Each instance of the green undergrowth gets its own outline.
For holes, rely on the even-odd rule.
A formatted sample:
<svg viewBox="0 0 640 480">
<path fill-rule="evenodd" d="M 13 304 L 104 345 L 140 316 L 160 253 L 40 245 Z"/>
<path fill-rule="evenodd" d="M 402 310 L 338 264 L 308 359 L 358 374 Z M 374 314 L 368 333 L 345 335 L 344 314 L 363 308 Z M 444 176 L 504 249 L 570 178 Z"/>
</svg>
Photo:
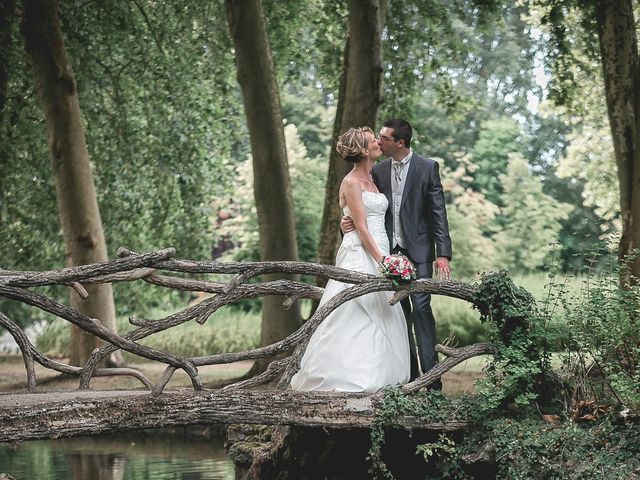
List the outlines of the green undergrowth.
<svg viewBox="0 0 640 480">
<path fill-rule="evenodd" d="M 461 432 L 441 433 L 434 441 L 417 445 L 415 454 L 423 457 L 425 464 L 430 465 L 428 479 L 476 479 L 493 478 L 509 480 L 555 479 L 584 479 L 603 478 L 615 480 L 627 480 L 640 478 L 640 427 L 636 421 L 626 421 L 618 415 L 610 413 L 591 420 L 581 420 L 561 415 L 553 417 L 553 424 L 544 418 L 535 404 L 518 408 L 512 406 L 503 410 L 493 410 L 477 395 L 448 398 L 435 390 L 408 396 L 402 395 L 398 389 L 389 389 L 385 394 L 382 410 L 376 416 L 371 432 L 371 447 L 369 451 L 370 475 L 372 479 L 392 480 L 396 478 L 383 459 L 386 426 L 399 416 L 418 416 L 426 423 L 436 422 L 469 421 L 472 425 Z M 477 457 L 486 457 L 478 462 Z"/>
<path fill-rule="evenodd" d="M 636 287 L 620 288 L 616 282 L 617 273 L 605 281 L 594 282 L 591 276 L 587 278 L 588 289 L 580 294 L 552 293 L 545 302 L 536 302 L 528 291 L 516 285 L 505 271 L 483 275 L 478 284 L 477 298 L 480 318 L 486 328 L 488 338 L 496 347 L 496 353 L 486 367 L 486 377 L 476 382 L 475 394 L 449 398 L 436 391 L 428 391 L 406 396 L 397 389 L 388 389 L 372 426 L 369 456 L 371 478 L 390 480 L 395 478 L 383 456 L 386 429 L 400 416 L 418 417 L 425 423 L 462 420 L 471 423 L 465 430 L 440 435 L 426 443 L 418 445 L 415 454 L 424 457 L 429 473 L 428 478 L 457 479 L 495 478 L 502 479 L 640 479 L 640 449 L 638 359 L 640 333 L 634 326 L 640 303 L 640 293 Z M 559 340 L 550 325 L 552 317 L 562 316 L 569 329 Z M 551 361 L 551 352 L 563 346 L 563 352 Z M 597 375 L 592 375 L 597 365 Z"/>
</svg>

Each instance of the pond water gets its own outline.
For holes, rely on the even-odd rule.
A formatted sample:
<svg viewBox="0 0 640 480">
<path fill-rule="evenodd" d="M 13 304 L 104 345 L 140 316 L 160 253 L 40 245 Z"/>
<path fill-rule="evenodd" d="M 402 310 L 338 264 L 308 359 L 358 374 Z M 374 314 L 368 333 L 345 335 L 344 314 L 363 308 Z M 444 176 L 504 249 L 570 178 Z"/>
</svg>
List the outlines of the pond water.
<svg viewBox="0 0 640 480">
<path fill-rule="evenodd" d="M 5 445 L 0 445 L 0 473 L 8 473 L 17 480 L 231 480 L 235 478 L 234 464 L 227 456 L 223 447 L 224 435 L 220 428 L 190 427 L 186 429 L 162 430 L 148 430 L 132 433 L 94 437 L 77 437 L 65 439 L 23 442 L 16 451 Z"/>
</svg>

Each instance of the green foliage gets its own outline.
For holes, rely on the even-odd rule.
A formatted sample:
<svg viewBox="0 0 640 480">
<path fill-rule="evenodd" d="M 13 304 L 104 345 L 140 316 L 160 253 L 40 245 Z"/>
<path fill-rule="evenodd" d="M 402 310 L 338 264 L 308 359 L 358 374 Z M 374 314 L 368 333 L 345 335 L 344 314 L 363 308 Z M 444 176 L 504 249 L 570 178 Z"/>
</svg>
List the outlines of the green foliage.
<svg viewBox="0 0 640 480">
<path fill-rule="evenodd" d="M 322 204 L 326 180 L 326 165 L 321 161 L 321 157 L 310 157 L 307 153 L 306 147 L 299 139 L 295 125 L 288 125 L 284 128 L 287 135 L 287 148 L 292 186 L 293 201 L 300 260 L 314 262 L 317 256 L 317 247 L 319 239 L 322 211 L 318 206 Z"/>
<path fill-rule="evenodd" d="M 178 5 L 145 3 L 137 7 L 133 4 L 109 5 L 96 4 L 84 9 L 64 11 L 69 52 L 73 63 L 84 67 L 77 69 L 80 103 L 86 119 L 86 131 L 107 240 L 110 252 L 123 245 L 135 250 L 147 250 L 172 245 L 185 258 L 209 258 L 213 226 L 211 204 L 213 199 L 227 192 L 231 177 L 230 158 L 234 141 L 239 141 L 243 132 L 241 110 L 236 91 L 232 55 L 228 53 L 225 18 L 221 8 L 203 9 L 189 1 Z M 188 70 L 189 76 L 173 74 Z"/>
<path fill-rule="evenodd" d="M 456 452 L 455 446 L 455 442 L 444 434 L 440 434 L 436 442 L 431 442 L 419 445 L 416 450 L 416 453 L 421 453 L 427 461 L 435 455 L 440 453 L 448 456 Z"/>
<path fill-rule="evenodd" d="M 555 273 L 547 272 L 541 272 L 513 276 L 514 283 L 525 289 L 533 295 L 539 308 L 541 316 L 544 322 L 545 340 L 550 351 L 557 352 L 563 350 L 570 337 L 569 326 L 561 308 L 560 299 L 570 295 L 578 295 L 583 277 L 577 276 L 559 275 L 556 268 Z M 436 321 L 437 337 L 441 342 L 446 338 L 451 336 L 455 345 L 464 346 L 489 340 L 488 333 L 490 326 L 489 322 L 480 322 L 480 312 L 475 309 L 467 302 L 449 297 L 438 295 L 434 295 L 431 302 L 434 315 Z M 465 280 L 472 281 L 479 277 L 473 277 Z"/>
<path fill-rule="evenodd" d="M 592 74 L 594 70 L 593 62 L 584 62 L 584 56 L 594 61 L 598 54 L 596 18 L 593 1 L 561 0 L 536 0 L 531 3 L 532 9 L 539 18 L 539 23 L 548 36 L 547 44 L 545 50 L 545 65 L 552 74 L 549 84 L 549 98 L 559 105 L 574 106 L 580 103 L 576 101 L 580 96 L 579 84 L 576 80 L 576 72 L 580 70 Z"/>
<path fill-rule="evenodd" d="M 564 179 L 557 176 L 555 171 L 570 139 L 580 150 L 579 127 L 563 116 L 550 114 L 546 103 L 536 109 L 535 101 L 543 99 L 546 79 L 540 76 L 540 64 L 544 59 L 540 52 L 548 53 L 554 46 L 546 41 L 550 38 L 539 34 L 541 17 L 545 8 L 534 8 L 534 4 L 559 5 L 560 10 L 576 2 L 530 2 L 525 4 L 475 5 L 451 2 L 443 8 L 440 2 L 418 2 L 425 7 L 393 14 L 388 23 L 389 36 L 385 40 L 385 101 L 381 118 L 400 116 L 411 119 L 415 134 L 414 149 L 422 154 L 442 158 L 447 166 L 455 170 L 461 157 L 473 152 L 472 162 L 482 162 L 482 168 L 467 172 L 473 178 L 464 185 L 483 194 L 494 204 L 503 205 L 500 175 L 506 172 L 508 153 L 513 152 L 523 154 L 530 165 L 532 174 L 541 179 L 545 193 L 560 203 L 569 203 L 574 207 L 558 220 L 563 228 L 555 234 L 545 236 L 545 240 L 557 237 L 562 247 L 562 269 L 567 269 L 584 261 L 584 251 L 591 251 L 602 233 L 616 228 L 590 206 L 589 197 L 600 203 L 595 192 L 607 192 L 606 199 L 615 198 L 607 180 L 616 168 L 606 169 L 602 177 L 593 177 L 596 184 L 585 188 L 584 205 L 582 182 L 576 180 L 581 174 Z M 588 65 L 589 48 L 583 48 L 587 37 L 571 36 L 566 44 L 582 66 L 571 74 L 581 88 L 580 93 L 584 106 L 576 104 L 570 111 L 578 121 L 593 99 L 603 103 L 602 94 L 584 86 L 598 81 L 592 65 Z M 459 235 L 475 220 L 462 217 L 454 210 L 450 215 L 457 234 L 454 238 L 455 264 L 470 258 L 488 259 L 494 251 L 502 252 L 502 245 L 493 242 L 492 248 L 485 248 L 487 255 L 477 256 L 470 239 L 478 246 L 476 231 L 470 228 L 471 236 Z M 493 234 L 509 220 L 496 217 L 482 234 L 491 246 Z M 571 22 L 565 29 L 575 29 L 581 16 L 563 14 L 558 19 Z M 514 269 L 512 260 L 501 253 L 499 260 L 506 257 L 506 264 L 492 264 L 492 268 L 507 266 Z M 597 152 L 589 150 L 587 161 L 605 150 L 601 148 Z M 417 21 L 424 12 L 428 12 L 428 18 Z M 465 265 L 462 271 L 476 273 Z M 574 126 L 578 133 L 570 134 Z"/>
<path fill-rule="evenodd" d="M 293 199 L 300 259 L 304 261 L 315 261 L 322 211 L 318 206 L 323 203 L 326 174 L 326 166 L 317 158 L 309 158 L 305 146 L 300 140 L 296 126 L 291 123 L 285 127 L 285 133 Z M 226 252 L 223 258 L 239 260 L 259 260 L 257 217 L 253 192 L 253 173 L 250 160 L 237 167 L 237 171 L 234 197 L 220 207 L 223 211 L 232 212 L 231 218 L 223 222 L 217 232 L 219 238 L 226 238 L 236 247 Z"/>
<path fill-rule="evenodd" d="M 544 375 L 549 367 L 549 356 L 544 339 L 544 323 L 540 317 L 533 296 L 523 288 L 516 286 L 505 271 L 499 271 L 482 275 L 480 284 L 474 300 L 481 306 L 481 320 L 489 323 L 489 337 L 496 350 L 494 357 L 487 369 L 487 378 L 478 385 L 478 390 L 490 407 L 503 406 L 512 402 L 521 406 L 527 405 L 538 397 L 541 387 L 544 382 Z"/>
<path fill-rule="evenodd" d="M 382 450 L 385 440 L 385 426 L 398 416 L 409 415 L 421 418 L 426 422 L 435 422 L 451 420 L 459 409 L 457 404 L 453 402 L 441 393 L 436 391 L 419 392 L 410 396 L 401 395 L 399 388 L 387 388 L 384 393 L 383 403 L 381 409 L 377 411 L 371 429 L 371 444 L 368 459 L 371 463 L 369 471 L 371 478 L 391 480 L 395 478 L 383 460 Z M 436 447 L 425 445 L 421 452 Z M 442 447 L 438 442 L 437 447 Z"/>
<path fill-rule="evenodd" d="M 470 280 L 475 278 L 478 273 L 493 269 L 495 265 L 496 256 L 495 245 L 490 236 L 498 209 L 496 205 L 487 200 L 483 193 L 476 191 L 468 185 L 472 182 L 471 172 L 476 168 L 467 154 L 458 157 L 455 171 L 445 166 L 442 170 L 443 185 L 451 200 L 447 206 L 450 236 L 454 239 L 455 247 L 455 256 L 453 266 L 456 278 Z"/>
<path fill-rule="evenodd" d="M 282 93 L 291 92 L 300 97 L 308 93 L 307 86 L 313 84 L 317 91 L 322 93 L 325 99 L 321 104 L 331 103 L 332 98 L 337 91 L 342 68 L 346 34 L 348 10 L 347 3 L 341 0 L 309 0 L 285 3 L 278 0 L 265 0 L 263 4 L 268 28 L 270 43 L 277 69 Z M 302 131 L 302 125 L 292 122 L 298 124 Z"/>
<path fill-rule="evenodd" d="M 328 159 L 332 141 L 331 135 L 335 114 L 335 107 L 326 105 L 327 101 L 318 89 L 309 85 L 303 85 L 295 92 L 291 93 L 287 91 L 282 93 L 282 102 L 283 116 L 287 124 L 294 124 L 300 140 L 306 149 L 306 157 L 313 159 L 321 160 Z"/>
<path fill-rule="evenodd" d="M 480 317 L 479 312 L 473 309 L 467 302 L 449 297 L 439 296 L 434 295 L 431 302 L 433 313 L 436 320 L 436 325 L 437 337 L 441 343 L 447 338 L 451 338 L 452 342 L 457 346 L 464 346 L 488 340 L 487 333 L 487 324 L 480 322 Z"/>
<path fill-rule="evenodd" d="M 490 416 L 481 418 L 462 435 L 452 436 L 442 435 L 435 441 L 418 446 L 418 453 L 430 453 L 424 461 L 438 461 L 438 473 L 427 478 L 440 479 L 458 479 L 495 478 L 499 480 L 518 480 L 547 479 L 570 480 L 601 478 L 624 480 L 635 478 L 640 467 L 640 434 L 636 425 L 617 422 L 607 418 L 594 422 L 583 424 L 569 422 L 553 425 L 533 416 L 513 416 L 499 411 Z M 495 473 L 479 475 L 478 466 L 469 465 L 467 459 L 484 452 L 494 463 Z M 371 457 L 380 463 L 371 469 L 372 478 L 394 479 L 393 474 L 378 457 Z M 451 404 L 460 409 L 465 408 L 474 411 L 478 406 L 471 401 Z M 398 414 L 410 414 L 410 409 L 401 409 Z"/>
<path fill-rule="evenodd" d="M 590 426 L 582 426 L 570 423 L 560 427 L 554 427 L 536 420 L 530 419 L 519 421 L 500 420 L 492 423 L 490 427 L 496 448 L 496 457 L 501 459 L 498 465 L 498 478 L 518 479 L 549 478 L 584 479 L 600 477 L 605 470 L 607 479 L 630 479 L 633 471 L 639 467 L 638 431 L 631 426 L 617 425 L 613 424 L 607 419 Z"/>
<path fill-rule="evenodd" d="M 504 271 L 483 275 L 476 299 L 480 302 L 483 320 L 490 324 L 489 336 L 497 351 L 487 369 L 487 379 L 478 382 L 475 395 L 448 399 L 437 392 L 423 392 L 405 397 L 396 389 L 387 389 L 381 410 L 377 412 L 371 433 L 372 446 L 369 455 L 372 478 L 394 479 L 382 456 L 386 425 L 399 416 L 408 415 L 421 418 L 425 423 L 463 418 L 474 424 L 454 437 L 446 435 L 417 447 L 428 462 L 436 461 L 439 469 L 435 478 L 478 479 L 477 465 L 469 465 L 468 458 L 485 455 L 494 466 L 496 479 L 583 479 L 599 477 L 606 471 L 606 478 L 619 479 L 635 478 L 640 468 L 640 431 L 632 420 L 627 421 L 613 411 L 606 415 L 606 407 L 590 411 L 590 415 L 581 416 L 575 402 L 587 393 L 601 392 L 606 385 L 610 396 L 596 398 L 597 401 L 623 400 L 625 416 L 638 408 L 638 330 L 635 325 L 640 297 L 637 286 L 621 290 L 617 283 L 618 275 L 608 276 L 606 281 L 597 284 L 587 276 L 585 290 L 573 303 L 568 300 L 574 290 L 564 286 L 544 302 L 544 310 L 539 311 L 532 296 L 521 287 L 516 287 Z M 563 304 L 571 330 L 574 353 L 597 362 L 602 368 L 602 377 L 588 379 L 578 371 L 566 368 L 575 364 L 575 355 L 561 356 L 564 386 L 574 387 L 573 394 L 580 394 L 564 404 L 549 396 L 550 360 L 545 328 L 559 301 Z M 548 415 L 562 405 L 566 408 L 557 415 Z M 555 397 L 562 393 L 562 388 L 553 384 Z"/>
<path fill-rule="evenodd" d="M 563 372 L 571 388 L 571 401 L 573 406 L 582 400 L 591 399 L 600 404 L 616 405 L 616 410 L 628 409 L 635 412 L 640 412 L 640 330 L 638 326 L 640 310 L 640 286 L 636 283 L 624 286 L 620 286 L 620 278 L 626 274 L 627 263 L 623 263 L 621 267 L 599 273 L 588 273 L 583 281 L 582 289 L 576 295 L 563 297 L 562 305 L 571 336 L 567 347 L 568 353 L 563 366 Z"/>
<path fill-rule="evenodd" d="M 606 105 L 603 76 L 600 68 L 588 73 L 579 72 L 575 75 L 579 81 L 582 94 L 581 109 L 577 112 L 573 109 L 558 107 L 554 109 L 563 118 L 566 125 L 570 126 L 571 130 L 567 137 L 569 144 L 565 154 L 560 159 L 557 170 L 558 178 L 569 179 L 575 183 L 578 179 L 583 186 L 581 193 L 584 205 L 593 209 L 597 216 L 605 221 L 599 232 L 604 233 L 609 229 L 612 222 L 619 222 L 618 216 L 620 208 L 619 189 L 617 170 Z"/>
<path fill-rule="evenodd" d="M 523 111 L 527 104 L 527 92 L 534 88 L 532 69 L 534 47 L 529 30 L 521 17 L 522 6 L 493 2 L 446 2 L 439 0 L 418 0 L 404 3 L 402 9 L 391 7 L 387 19 L 383 58 L 385 63 L 385 100 L 383 117 L 400 117 L 412 118 L 418 133 L 433 135 L 431 128 L 425 128 L 427 123 L 450 136 L 453 131 L 459 136 L 473 135 L 478 123 L 490 112 Z M 419 108 L 421 102 L 415 99 L 425 99 L 431 108 L 441 108 L 437 115 L 422 115 Z M 454 120 L 457 128 L 448 129 L 440 123 Z M 437 149 L 434 154 L 444 156 Z M 431 138 L 423 137 L 432 145 Z"/>
<path fill-rule="evenodd" d="M 209 258 L 214 227 L 212 201 L 229 191 L 234 152 L 245 158 L 248 146 L 242 143 L 244 128 L 224 13 L 220 1 L 205 8 L 197 1 L 176 4 L 151 2 L 108 4 L 91 2 L 81 7 L 71 3 L 60 3 L 66 47 L 76 77 L 81 110 L 110 258 L 121 245 L 142 252 L 174 245 L 180 256 L 188 258 Z M 0 203 L 0 255 L 3 269 L 48 270 L 66 266 L 42 110 L 33 92 L 31 72 L 21 48 L 22 40 L 15 25 L 14 44 L 6 69 L 9 73 L 8 100 L 3 111 L 1 129 L 12 135 L 0 135 L 0 149 L 3 158 L 0 187 L 6 200 Z M 159 290 L 151 294 L 136 285 L 115 290 L 116 307 L 142 301 L 148 307 L 172 301 Z M 25 310 L 2 301 L 1 309 L 19 321 L 30 318 Z M 67 298 L 64 290 L 57 291 L 56 299 Z"/>
<path fill-rule="evenodd" d="M 200 325 L 192 321 L 175 328 L 156 334 L 140 342 L 148 346 L 168 351 L 179 356 L 186 356 L 207 355 L 250 350 L 259 346 L 260 340 L 261 323 L 259 314 L 242 312 L 234 309 L 226 308 L 213 315 L 205 325 Z"/>
<path fill-rule="evenodd" d="M 474 173 L 474 186 L 482 192 L 488 200 L 497 205 L 506 205 L 502 197 L 504 176 L 507 172 L 509 161 L 509 156 L 515 153 L 522 153 L 523 145 L 520 138 L 520 127 L 513 119 L 506 117 L 487 120 L 483 122 L 479 131 L 479 137 L 471 151 L 473 162 L 478 168 Z"/>
<path fill-rule="evenodd" d="M 557 202 L 542 191 L 542 185 L 539 179 L 531 175 L 526 161 L 519 155 L 510 155 L 507 172 L 500 179 L 504 192 L 501 197 L 504 206 L 500 213 L 500 223 L 504 227 L 496 234 L 496 242 L 503 255 L 501 265 L 519 272 L 531 272 L 542 267 L 549 255 L 549 239 L 556 237 L 561 227 L 560 220 L 567 216 L 571 206 Z"/>
</svg>

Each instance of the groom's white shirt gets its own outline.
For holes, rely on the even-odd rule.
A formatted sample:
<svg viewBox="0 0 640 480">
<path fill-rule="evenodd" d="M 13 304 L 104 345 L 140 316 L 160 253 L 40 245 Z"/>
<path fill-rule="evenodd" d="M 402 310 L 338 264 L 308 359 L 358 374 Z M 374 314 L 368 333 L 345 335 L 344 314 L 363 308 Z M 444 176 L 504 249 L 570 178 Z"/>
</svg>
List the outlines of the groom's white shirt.
<svg viewBox="0 0 640 480">
<path fill-rule="evenodd" d="M 410 162 L 413 152 L 410 148 L 408 155 L 398 162 L 391 158 L 391 174 L 393 225 L 393 242 L 392 249 L 399 245 L 402 248 L 406 248 L 406 243 L 405 243 L 400 221 L 400 208 Z M 401 171 L 400 182 L 396 182 L 395 177 L 395 163 L 402 163 L 403 167 Z"/>
</svg>

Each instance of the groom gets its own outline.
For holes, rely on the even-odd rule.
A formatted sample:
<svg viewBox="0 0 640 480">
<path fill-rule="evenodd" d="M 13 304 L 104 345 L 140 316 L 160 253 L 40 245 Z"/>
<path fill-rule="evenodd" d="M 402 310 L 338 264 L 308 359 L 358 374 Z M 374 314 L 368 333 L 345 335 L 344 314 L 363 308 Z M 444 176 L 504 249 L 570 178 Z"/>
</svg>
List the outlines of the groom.
<svg viewBox="0 0 640 480">
<path fill-rule="evenodd" d="M 380 192 L 384 193 L 389 201 L 385 222 L 392 253 L 401 253 L 408 257 L 416 267 L 418 278 L 431 278 L 434 272 L 444 279 L 451 279 L 449 263 L 452 253 L 443 189 L 439 175 L 439 165 L 435 160 L 421 156 L 411 150 L 412 127 L 406 120 L 393 119 L 384 122 L 380 134 L 380 143 L 383 154 L 389 157 L 374 166 L 372 172 L 373 179 Z M 431 294 L 417 293 L 411 296 L 412 312 L 407 299 L 403 303 L 408 325 L 411 352 L 411 381 L 420 375 L 420 368 L 424 374 L 437 364 L 435 321 L 430 304 Z M 343 221 L 341 229 L 349 231 L 349 221 Z M 433 384 L 434 388 L 441 389 L 442 384 L 439 380 Z M 420 366 L 416 357 L 416 342 L 417 347 Z"/>
</svg>

